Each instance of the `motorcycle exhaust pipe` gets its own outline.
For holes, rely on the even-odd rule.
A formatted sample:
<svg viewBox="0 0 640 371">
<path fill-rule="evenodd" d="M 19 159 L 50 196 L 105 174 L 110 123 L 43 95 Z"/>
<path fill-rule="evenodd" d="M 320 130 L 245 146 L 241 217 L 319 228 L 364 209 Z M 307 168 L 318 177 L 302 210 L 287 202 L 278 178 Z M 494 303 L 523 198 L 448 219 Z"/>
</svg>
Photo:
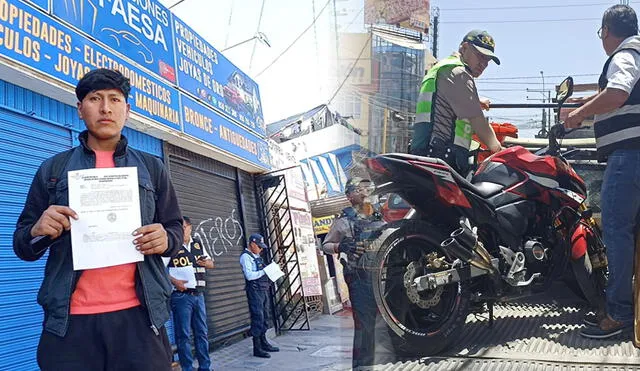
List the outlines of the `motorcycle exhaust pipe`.
<svg viewBox="0 0 640 371">
<path fill-rule="evenodd" d="M 477 268 L 485 270 L 491 273 L 496 273 L 496 269 L 491 263 L 487 263 L 484 258 L 479 255 L 474 249 L 464 246 L 454 237 L 449 237 L 441 243 L 441 248 L 442 248 L 448 251 L 457 258 Z"/>
<path fill-rule="evenodd" d="M 477 235 L 470 229 L 463 225 L 462 227 L 452 232 L 450 236 L 451 237 L 457 240 L 464 246 L 474 251 L 489 265 L 491 265 L 492 257 L 489 253 L 479 241 Z"/>
<path fill-rule="evenodd" d="M 462 245 L 471 248 L 475 248 L 477 241 L 477 237 L 472 231 L 465 227 L 461 227 L 452 232 L 449 236 L 459 241 Z"/>
<path fill-rule="evenodd" d="M 474 259 L 474 255 L 472 251 L 463 246 L 455 239 L 455 238 L 451 237 L 446 239 L 441 243 L 441 247 L 447 251 L 451 252 L 455 257 L 461 260 L 471 264 Z"/>
</svg>

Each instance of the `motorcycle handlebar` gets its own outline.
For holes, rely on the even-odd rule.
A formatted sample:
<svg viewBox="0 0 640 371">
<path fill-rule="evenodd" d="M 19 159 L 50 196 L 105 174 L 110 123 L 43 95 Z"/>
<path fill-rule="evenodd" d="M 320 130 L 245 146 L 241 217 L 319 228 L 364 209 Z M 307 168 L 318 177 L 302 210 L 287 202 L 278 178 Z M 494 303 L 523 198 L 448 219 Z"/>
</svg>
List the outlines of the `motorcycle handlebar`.
<svg viewBox="0 0 640 371">
<path fill-rule="evenodd" d="M 566 129 L 563 123 L 559 123 L 551 127 L 549 130 L 548 139 L 549 137 L 549 149 L 547 153 L 554 156 L 559 154 L 560 146 L 557 139 L 563 139 L 567 135 L 573 132 L 585 128 L 583 127 L 579 127 L 570 129 Z"/>
</svg>

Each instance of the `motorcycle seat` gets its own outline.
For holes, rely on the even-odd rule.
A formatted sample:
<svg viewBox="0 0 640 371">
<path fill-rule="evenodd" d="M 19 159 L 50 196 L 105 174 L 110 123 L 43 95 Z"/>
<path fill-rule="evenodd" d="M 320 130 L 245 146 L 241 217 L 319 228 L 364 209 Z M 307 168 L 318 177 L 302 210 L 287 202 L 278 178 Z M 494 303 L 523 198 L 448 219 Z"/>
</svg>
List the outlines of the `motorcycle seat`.
<svg viewBox="0 0 640 371">
<path fill-rule="evenodd" d="M 475 189 L 476 193 L 484 198 L 488 198 L 498 193 L 504 189 L 504 186 L 500 184 L 489 182 L 480 182 L 478 183 L 472 183 Z"/>
<path fill-rule="evenodd" d="M 441 166 L 446 166 L 459 187 L 466 189 L 470 191 L 484 199 L 487 199 L 501 191 L 505 187 L 502 185 L 490 182 L 480 182 L 473 184 L 461 175 L 456 172 L 449 164 L 439 158 L 419 156 L 408 154 L 391 153 L 393 154 L 385 154 L 386 157 L 392 158 L 405 161 L 413 161 L 427 163 L 435 163 Z"/>
<path fill-rule="evenodd" d="M 451 167 L 451 173 L 453 177 L 456 181 L 460 187 L 468 190 L 476 194 L 482 198 L 487 199 L 501 191 L 504 187 L 502 185 L 490 182 L 479 182 L 474 184 L 470 182 L 459 174 L 453 169 Z M 448 166 L 450 166 L 440 159 L 439 161 Z"/>
</svg>

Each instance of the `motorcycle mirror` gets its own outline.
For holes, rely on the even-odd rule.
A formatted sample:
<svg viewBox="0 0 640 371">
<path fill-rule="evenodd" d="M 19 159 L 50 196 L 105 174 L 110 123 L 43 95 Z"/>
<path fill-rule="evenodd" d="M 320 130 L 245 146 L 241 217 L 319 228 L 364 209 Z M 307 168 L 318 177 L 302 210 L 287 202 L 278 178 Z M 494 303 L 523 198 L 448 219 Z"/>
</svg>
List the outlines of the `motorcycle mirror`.
<svg viewBox="0 0 640 371">
<path fill-rule="evenodd" d="M 573 88 L 574 84 L 571 75 L 561 82 L 557 89 L 556 98 L 556 102 L 561 105 L 571 96 L 573 92 Z"/>
</svg>

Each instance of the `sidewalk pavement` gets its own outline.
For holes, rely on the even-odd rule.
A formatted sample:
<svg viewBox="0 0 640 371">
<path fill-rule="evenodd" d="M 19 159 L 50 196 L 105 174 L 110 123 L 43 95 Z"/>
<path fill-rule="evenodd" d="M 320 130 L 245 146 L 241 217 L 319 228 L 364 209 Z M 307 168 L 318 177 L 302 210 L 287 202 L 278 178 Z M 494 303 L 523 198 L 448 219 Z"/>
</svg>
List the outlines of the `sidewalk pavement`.
<svg viewBox="0 0 640 371">
<path fill-rule="evenodd" d="M 321 315 L 310 321 L 310 330 L 287 331 L 280 336 L 276 336 L 272 328 L 267 334 L 270 343 L 280 348 L 280 352 L 272 353 L 269 359 L 253 357 L 252 338 L 247 338 L 234 344 L 218 349 L 211 353 L 211 357 L 214 371 L 266 370 L 327 370 L 334 371 L 351 370 L 353 335 L 353 322 L 350 311 L 343 311 L 335 315 Z M 388 347 L 376 345 L 376 356 L 390 353 Z"/>
</svg>

